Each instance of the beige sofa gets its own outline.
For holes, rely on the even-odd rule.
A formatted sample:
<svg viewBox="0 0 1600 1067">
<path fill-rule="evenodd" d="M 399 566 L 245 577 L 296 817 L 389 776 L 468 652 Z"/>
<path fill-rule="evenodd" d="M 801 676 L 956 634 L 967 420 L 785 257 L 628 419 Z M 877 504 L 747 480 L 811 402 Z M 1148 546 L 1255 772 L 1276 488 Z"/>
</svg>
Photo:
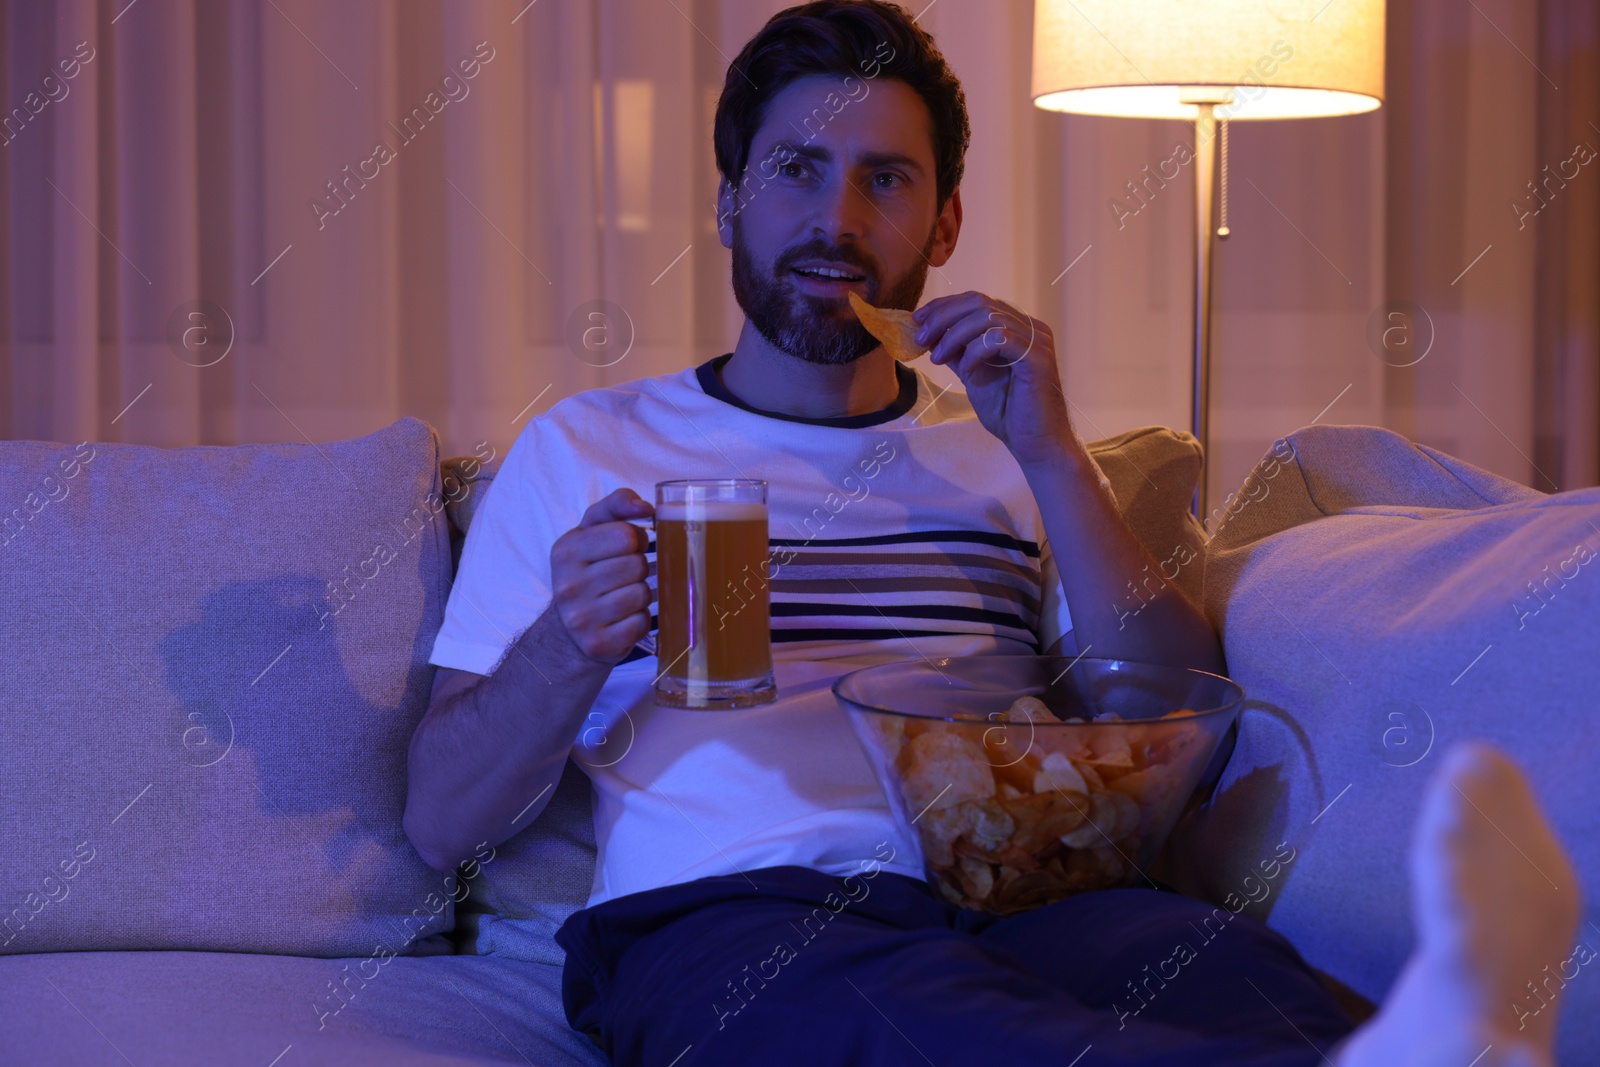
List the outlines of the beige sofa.
<svg viewBox="0 0 1600 1067">
<path fill-rule="evenodd" d="M 441 463 L 436 434 L 422 422 L 406 420 L 350 441 L 169 450 L 116 444 L 0 443 L 0 591 L 12 621 L 0 631 L 4 730 L 0 766 L 0 1061 L 34 1064 L 480 1064 L 601 1065 L 604 1057 L 563 1023 L 554 928 L 586 898 L 594 857 L 587 782 L 572 764 L 538 823 L 449 876 L 427 869 L 401 831 L 406 746 L 432 686 L 428 658 L 462 536 L 498 465 L 491 453 Z M 1383 759 L 1403 750 L 1383 700 L 1420 700 L 1419 647 L 1435 674 L 1449 666 L 1443 644 L 1464 639 L 1465 622 L 1434 643 L 1355 586 L 1376 563 L 1350 564 L 1342 586 L 1293 555 L 1344 559 L 1370 537 L 1398 552 L 1373 523 L 1399 520 L 1385 512 L 1352 521 L 1349 482 L 1307 472 L 1324 458 L 1348 462 L 1350 441 L 1375 431 L 1311 431 L 1281 447 L 1294 453 L 1223 527 L 1206 576 L 1201 532 L 1185 513 L 1199 452 L 1188 436 L 1150 428 L 1093 446 L 1126 511 L 1157 559 L 1226 626 L 1231 668 L 1256 699 L 1216 802 L 1195 814 L 1174 846 L 1192 890 L 1221 900 L 1279 840 L 1293 841 L 1299 857 L 1255 908 L 1304 947 L 1314 964 L 1377 997 L 1405 947 L 1404 881 L 1397 863 L 1426 757 L 1404 770 Z M 1553 652 L 1533 640 L 1472 668 L 1484 688 L 1428 698 L 1440 739 L 1482 727 L 1531 757 L 1566 747 L 1540 781 L 1568 836 L 1589 832 L 1576 755 L 1596 729 L 1576 708 L 1595 657 L 1559 682 Z M 1511 575 L 1520 522 L 1559 539 L 1547 500 L 1429 456 L 1455 479 L 1408 521 L 1448 523 L 1453 512 L 1502 512 L 1495 565 Z M 1575 579 L 1526 626 L 1544 633 L 1593 632 L 1595 593 Z M 1575 1006 L 1600 988 L 1586 975 L 1572 984 Z M 1349 690 L 1310 642 L 1350 675 Z"/>
<path fill-rule="evenodd" d="M 1600 871 L 1600 488 L 1545 495 L 1379 428 L 1330 426 L 1306 428 L 1277 443 L 1241 487 L 1207 547 L 1204 604 L 1224 638 L 1229 672 L 1249 697 L 1236 749 L 1212 802 L 1173 842 L 1184 890 L 1219 902 L 1230 894 L 1287 936 L 1311 964 L 1371 999 L 1381 999 L 1409 950 L 1412 936 L 1405 852 L 1424 783 L 1445 745 L 1466 738 L 1489 739 L 1526 768 L 1589 893 L 1575 945 L 1528 980 L 1518 1017 L 1536 1015 L 1561 990 L 1559 1055 L 1568 1067 L 1600 1062 Z M 1297 854 L 1275 880 L 1263 879 L 1261 867 L 1285 841 Z"/>
</svg>

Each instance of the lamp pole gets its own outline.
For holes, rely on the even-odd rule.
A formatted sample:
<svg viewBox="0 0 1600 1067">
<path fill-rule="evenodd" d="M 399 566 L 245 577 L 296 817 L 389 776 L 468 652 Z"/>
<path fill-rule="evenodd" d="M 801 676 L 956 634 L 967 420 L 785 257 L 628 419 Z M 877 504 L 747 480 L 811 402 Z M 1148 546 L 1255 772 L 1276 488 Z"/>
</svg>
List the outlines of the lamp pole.
<svg viewBox="0 0 1600 1067">
<path fill-rule="evenodd" d="M 1212 264 L 1213 260 L 1213 210 L 1215 198 L 1216 131 L 1215 105 L 1232 102 L 1232 90 L 1195 89 L 1182 91 L 1182 102 L 1196 104 L 1197 112 L 1194 122 L 1195 142 L 1195 258 L 1192 391 L 1192 431 L 1202 447 L 1202 462 L 1192 507 L 1193 514 L 1204 523 L 1207 505 L 1208 473 L 1211 457 L 1209 434 Z"/>
</svg>

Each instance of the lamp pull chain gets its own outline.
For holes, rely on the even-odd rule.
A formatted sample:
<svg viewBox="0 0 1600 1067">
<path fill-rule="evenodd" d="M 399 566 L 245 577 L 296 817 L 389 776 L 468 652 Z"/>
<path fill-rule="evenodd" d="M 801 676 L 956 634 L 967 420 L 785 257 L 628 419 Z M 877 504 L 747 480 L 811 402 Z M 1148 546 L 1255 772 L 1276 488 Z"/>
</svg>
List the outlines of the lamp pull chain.
<svg viewBox="0 0 1600 1067">
<path fill-rule="evenodd" d="M 1220 224 L 1216 234 L 1219 239 L 1226 239 L 1230 232 L 1228 224 L 1228 170 L 1229 148 L 1229 122 L 1222 119 L 1219 123 L 1221 161 L 1220 204 Z"/>
</svg>

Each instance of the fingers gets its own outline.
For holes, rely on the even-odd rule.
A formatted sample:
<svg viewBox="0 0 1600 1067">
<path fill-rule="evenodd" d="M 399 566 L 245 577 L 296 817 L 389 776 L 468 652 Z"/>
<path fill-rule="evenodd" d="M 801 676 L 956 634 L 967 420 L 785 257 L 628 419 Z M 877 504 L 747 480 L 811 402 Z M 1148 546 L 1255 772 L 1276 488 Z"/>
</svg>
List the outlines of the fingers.
<svg viewBox="0 0 1600 1067">
<path fill-rule="evenodd" d="M 935 344 L 943 333 L 977 312 L 986 315 L 990 312 L 1019 323 L 1027 322 L 1027 316 L 1005 302 L 975 291 L 931 299 L 912 313 L 912 318 L 918 323 L 917 338 L 918 344 Z"/>
<path fill-rule="evenodd" d="M 648 562 L 644 554 L 643 532 L 623 521 L 612 520 L 575 528 L 557 540 L 552 550 L 552 594 L 563 625 L 582 654 L 597 662 L 617 663 L 650 631 L 649 607 L 652 597 L 648 582 Z M 591 509 L 598 516 L 605 513 Z"/>
<path fill-rule="evenodd" d="M 653 514 L 654 507 L 629 487 L 622 487 L 596 502 L 588 508 L 579 524 L 580 528 L 615 521 L 645 518 Z"/>
<path fill-rule="evenodd" d="M 648 631 L 648 610 L 651 598 L 649 588 L 642 583 L 631 583 L 591 599 L 587 598 L 573 605 L 563 618 L 570 630 L 593 639 L 604 635 L 604 631 L 627 624 L 631 620 L 642 620 L 644 625 L 635 641 Z"/>
<path fill-rule="evenodd" d="M 627 522 L 615 521 L 595 526 L 579 527 L 558 539 L 554 550 L 564 562 L 570 565 L 579 566 L 613 558 L 644 553 L 648 544 L 649 532 Z"/>
<path fill-rule="evenodd" d="M 600 598 L 620 588 L 635 584 L 647 589 L 648 563 L 642 554 L 630 552 L 585 563 L 569 560 L 553 573 L 554 587 L 552 591 L 558 601 L 569 603 Z"/>
<path fill-rule="evenodd" d="M 969 312 L 948 326 L 943 334 L 939 336 L 930 351 L 930 360 L 935 363 L 944 363 L 963 352 L 970 342 L 985 335 L 1004 320 L 990 308 L 984 307 Z"/>
<path fill-rule="evenodd" d="M 970 313 L 951 326 L 934 347 L 929 359 L 936 364 L 949 364 L 964 380 L 981 362 L 1000 370 L 1023 359 L 1033 346 L 1036 332 L 1032 322 L 1002 310 L 987 306 Z"/>
<path fill-rule="evenodd" d="M 920 324 L 917 334 L 917 343 L 930 345 L 938 341 L 942 333 L 958 321 L 976 310 L 989 306 L 989 298 L 980 292 L 971 291 L 955 295 L 935 298 L 913 311 L 913 320 Z"/>
<path fill-rule="evenodd" d="M 562 619 L 574 643 L 584 655 L 598 662 L 614 664 L 625 658 L 650 631 L 648 605 L 637 610 L 627 610 L 627 604 L 637 601 L 637 596 L 628 596 L 629 591 L 637 587 L 630 586 L 613 594 L 608 604 L 597 603 L 562 612 Z"/>
<path fill-rule="evenodd" d="M 578 526 L 557 540 L 552 553 L 569 565 L 580 565 L 627 554 L 644 553 L 649 543 L 649 532 L 627 520 L 639 520 L 653 516 L 655 507 L 624 486 L 589 506 Z"/>
<path fill-rule="evenodd" d="M 603 627 L 625 622 L 633 616 L 642 615 L 648 623 L 648 611 L 651 601 L 651 594 L 648 586 L 641 582 L 627 584 L 598 598 L 595 602 L 596 621 Z"/>
<path fill-rule="evenodd" d="M 647 610 L 633 613 L 601 630 L 596 639 L 596 658 L 619 659 L 624 657 L 651 631 L 650 620 Z"/>
<path fill-rule="evenodd" d="M 638 553 L 630 553 L 589 563 L 583 567 L 576 579 L 581 591 L 592 596 L 601 596 L 619 588 L 634 584 L 647 588 L 649 565 L 644 556 Z"/>
</svg>

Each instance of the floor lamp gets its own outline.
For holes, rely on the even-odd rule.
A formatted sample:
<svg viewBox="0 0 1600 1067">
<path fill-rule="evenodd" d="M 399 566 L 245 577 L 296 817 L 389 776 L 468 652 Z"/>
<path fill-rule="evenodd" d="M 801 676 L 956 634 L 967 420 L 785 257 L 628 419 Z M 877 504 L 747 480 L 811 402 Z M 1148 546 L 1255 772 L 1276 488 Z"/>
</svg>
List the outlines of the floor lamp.
<svg viewBox="0 0 1600 1067">
<path fill-rule="evenodd" d="M 1205 455 L 1192 509 L 1204 519 L 1209 465 L 1211 268 L 1214 237 L 1226 238 L 1226 130 L 1229 121 L 1317 117 L 1360 113 L 1380 107 L 1384 89 L 1384 0 L 1068 0 L 1036 0 L 1031 91 L 1036 107 L 1054 111 L 1124 117 L 1191 120 L 1194 125 L 1195 206 L 1192 425 Z M 1223 154 L 1223 226 L 1213 228 L 1217 132 L 1221 127 Z M 1142 190 L 1137 180 L 1126 183 L 1135 197 Z"/>
</svg>

